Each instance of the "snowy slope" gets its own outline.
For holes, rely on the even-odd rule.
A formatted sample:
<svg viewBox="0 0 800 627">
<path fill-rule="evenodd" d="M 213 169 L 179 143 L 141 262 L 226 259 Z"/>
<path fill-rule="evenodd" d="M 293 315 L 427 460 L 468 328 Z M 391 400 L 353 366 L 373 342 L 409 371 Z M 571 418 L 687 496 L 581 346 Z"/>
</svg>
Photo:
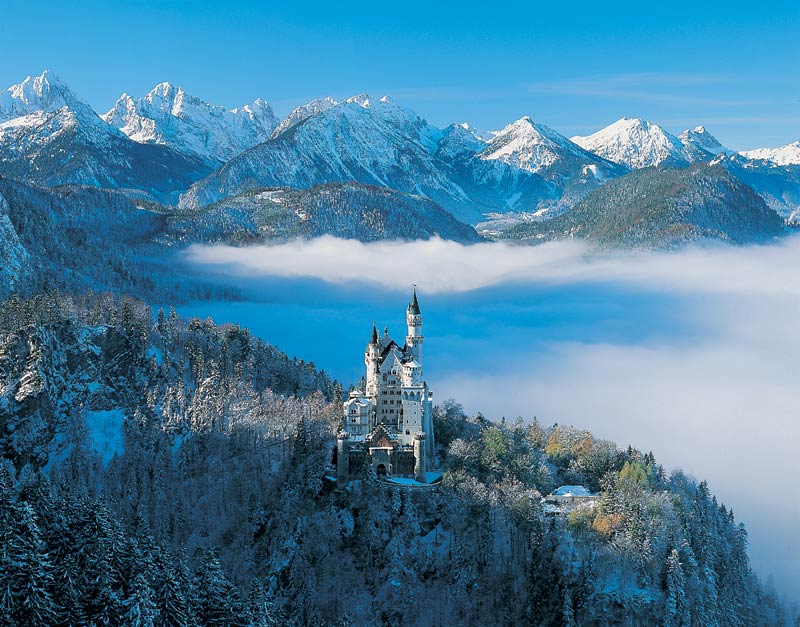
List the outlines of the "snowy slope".
<svg viewBox="0 0 800 627">
<path fill-rule="evenodd" d="M 787 164 L 779 165 L 770 160 L 748 158 L 740 153 L 721 153 L 711 163 L 722 166 L 761 195 L 769 206 L 783 217 L 787 218 L 800 209 L 800 165 Z"/>
<path fill-rule="evenodd" d="M 443 131 L 432 126 L 413 112 L 386 98 L 375 100 L 366 95 L 358 95 L 340 104 L 322 103 L 323 110 L 311 115 L 310 107 L 292 114 L 270 140 L 240 155 L 192 187 L 180 200 L 183 208 L 196 208 L 248 190 L 266 186 L 304 188 L 324 183 L 350 181 L 392 188 L 402 192 L 426 196 L 452 213 L 461 221 L 474 224 L 490 212 L 538 211 L 542 204 L 558 203 L 566 193 L 569 198 L 578 197 L 596 187 L 606 179 L 623 173 L 624 169 L 582 149 L 554 131 L 524 118 L 496 133 L 487 136 L 464 124 L 452 125 Z"/>
<path fill-rule="evenodd" d="M 307 119 L 312 116 L 322 112 L 338 104 L 335 100 L 329 97 L 319 99 L 315 99 L 305 104 L 294 109 L 274 130 L 273 136 L 277 136 Z"/>
<path fill-rule="evenodd" d="M 4 296 L 15 287 L 24 269 L 29 257 L 28 253 L 20 239 L 9 216 L 10 210 L 6 199 L 0 194 L 0 297 Z"/>
<path fill-rule="evenodd" d="M 530 117 L 525 116 L 497 132 L 480 155 L 481 160 L 498 160 L 526 171 L 536 173 L 549 169 L 561 162 L 578 162 L 582 165 L 589 164 L 601 164 L 597 157 L 547 126 L 536 124 Z"/>
<path fill-rule="evenodd" d="M 776 148 L 764 148 L 748 151 L 744 151 L 740 153 L 749 159 L 756 160 L 767 160 L 777 165 L 800 165 L 800 141 L 798 141 Z"/>
<path fill-rule="evenodd" d="M 638 118 L 623 118 L 589 136 L 577 136 L 570 138 L 578 145 L 600 156 L 616 163 L 623 164 L 635 169 L 664 164 L 686 165 L 698 160 L 696 155 L 692 155 L 685 144 L 677 137 L 667 132 L 659 126 Z"/>
<path fill-rule="evenodd" d="M 185 92 L 182 88 L 166 82 L 157 85 L 142 98 L 135 100 L 125 93 L 103 117 L 106 122 L 119 129 L 135 142 L 167 145 L 180 152 L 198 157 L 217 166 L 249 148 L 269 138 L 277 123 L 277 119 L 266 101 L 258 99 L 251 104 L 232 110 L 210 104 Z"/>
</svg>

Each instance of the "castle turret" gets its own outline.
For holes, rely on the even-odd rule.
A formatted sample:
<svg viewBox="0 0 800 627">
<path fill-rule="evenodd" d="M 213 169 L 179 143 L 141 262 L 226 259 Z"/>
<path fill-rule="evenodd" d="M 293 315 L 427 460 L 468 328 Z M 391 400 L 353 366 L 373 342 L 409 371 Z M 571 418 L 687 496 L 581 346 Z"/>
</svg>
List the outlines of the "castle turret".
<svg viewBox="0 0 800 627">
<path fill-rule="evenodd" d="M 343 431 L 338 434 L 337 441 L 337 488 L 342 491 L 347 485 L 349 481 L 349 433 Z"/>
<path fill-rule="evenodd" d="M 422 318 L 415 288 L 414 288 L 412 301 L 408 305 L 406 317 L 408 329 L 406 340 L 407 350 L 416 360 L 420 364 L 422 364 L 422 347 L 424 339 L 422 328 Z"/>
<path fill-rule="evenodd" d="M 414 475 L 416 481 L 422 483 L 426 483 L 426 473 L 427 467 L 425 439 L 427 435 L 423 432 L 417 432 L 414 437 L 414 454 L 415 458 Z"/>
<path fill-rule="evenodd" d="M 373 397 L 377 395 L 378 391 L 378 375 L 380 351 L 379 344 L 379 339 L 376 325 L 374 322 L 370 341 L 367 345 L 365 352 L 366 378 L 366 388 L 364 392 L 367 397 Z"/>
</svg>

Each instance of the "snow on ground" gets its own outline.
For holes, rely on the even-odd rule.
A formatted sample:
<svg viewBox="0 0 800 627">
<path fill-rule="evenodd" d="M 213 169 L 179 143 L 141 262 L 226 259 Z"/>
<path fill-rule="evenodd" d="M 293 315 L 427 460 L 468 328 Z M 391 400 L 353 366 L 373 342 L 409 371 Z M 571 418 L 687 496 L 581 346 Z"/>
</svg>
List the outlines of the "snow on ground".
<svg viewBox="0 0 800 627">
<path fill-rule="evenodd" d="M 442 472 L 426 472 L 426 483 L 422 483 L 410 478 L 397 477 L 387 478 L 385 482 L 399 485 L 403 485 L 415 487 L 428 487 L 432 484 L 438 483 L 442 477 Z"/>
<path fill-rule="evenodd" d="M 124 447 L 123 427 L 125 416 L 121 409 L 114 410 L 88 411 L 86 417 L 86 422 L 92 447 L 100 456 L 104 465 L 108 464 L 115 454 L 121 454 Z"/>
</svg>

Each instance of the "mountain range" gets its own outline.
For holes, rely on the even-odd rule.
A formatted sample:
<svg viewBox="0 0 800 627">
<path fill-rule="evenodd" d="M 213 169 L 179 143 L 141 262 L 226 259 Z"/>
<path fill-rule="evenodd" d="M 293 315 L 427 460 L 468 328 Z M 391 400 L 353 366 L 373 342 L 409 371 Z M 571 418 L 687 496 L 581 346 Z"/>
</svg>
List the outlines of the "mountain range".
<svg viewBox="0 0 800 627">
<path fill-rule="evenodd" d="M 73 94 L 70 89 L 51 72 L 44 72 L 41 76 L 25 80 L 0 94 L 0 174 L 45 185 L 82 184 L 98 187 L 128 190 L 131 194 L 173 203 L 183 189 L 211 169 L 198 159 L 186 156 L 166 146 L 138 143 L 100 118 L 89 105 Z"/>
<path fill-rule="evenodd" d="M 231 110 L 209 104 L 188 94 L 181 88 L 165 82 L 159 84 L 143 97 L 136 100 L 124 93 L 109 111 L 101 117 L 137 143 L 163 145 L 189 156 L 200 159 L 211 167 L 216 168 L 251 146 L 267 140 L 279 121 L 266 101 L 257 98 L 253 103 Z"/>
<path fill-rule="evenodd" d="M 84 185 L 117 190 L 135 198 L 161 203 L 164 213 L 176 211 L 183 216 L 234 198 L 228 204 L 252 203 L 253 193 L 263 189 L 302 190 L 332 184 L 354 184 L 389 189 L 400 198 L 425 198 L 464 224 L 477 225 L 484 235 L 500 236 L 509 225 L 547 220 L 569 211 L 585 197 L 634 170 L 667 166 L 685 168 L 698 163 L 715 163 L 752 188 L 785 220 L 800 210 L 800 143 L 739 153 L 727 149 L 701 125 L 675 136 L 656 124 L 636 118 L 624 118 L 592 134 L 571 139 L 525 115 L 497 131 L 479 132 L 465 122 L 439 128 L 387 97 L 377 99 L 361 94 L 340 102 L 327 97 L 299 106 L 281 121 L 263 98 L 233 110 L 206 102 L 169 83 L 160 83 L 139 99 L 123 94 L 108 112 L 100 116 L 50 71 L 28 79 L 0 93 L 0 174 L 41 186 Z M 370 203 L 376 195 L 348 193 Z M 371 208 L 366 205 L 357 210 L 361 216 Z M 423 232 L 436 232 L 436 227 L 424 227 Z"/>
</svg>

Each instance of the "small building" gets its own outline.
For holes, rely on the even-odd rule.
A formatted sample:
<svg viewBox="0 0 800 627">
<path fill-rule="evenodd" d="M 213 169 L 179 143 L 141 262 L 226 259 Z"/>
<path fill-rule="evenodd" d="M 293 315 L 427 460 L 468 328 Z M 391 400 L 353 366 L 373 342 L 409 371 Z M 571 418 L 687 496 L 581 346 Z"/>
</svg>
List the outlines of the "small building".
<svg viewBox="0 0 800 627">
<path fill-rule="evenodd" d="M 552 514 L 569 512 L 582 506 L 594 507 L 600 495 L 596 493 L 592 493 L 588 488 L 580 485 L 565 485 L 556 489 L 548 495 L 542 498 L 542 503 L 544 511 Z"/>
</svg>

